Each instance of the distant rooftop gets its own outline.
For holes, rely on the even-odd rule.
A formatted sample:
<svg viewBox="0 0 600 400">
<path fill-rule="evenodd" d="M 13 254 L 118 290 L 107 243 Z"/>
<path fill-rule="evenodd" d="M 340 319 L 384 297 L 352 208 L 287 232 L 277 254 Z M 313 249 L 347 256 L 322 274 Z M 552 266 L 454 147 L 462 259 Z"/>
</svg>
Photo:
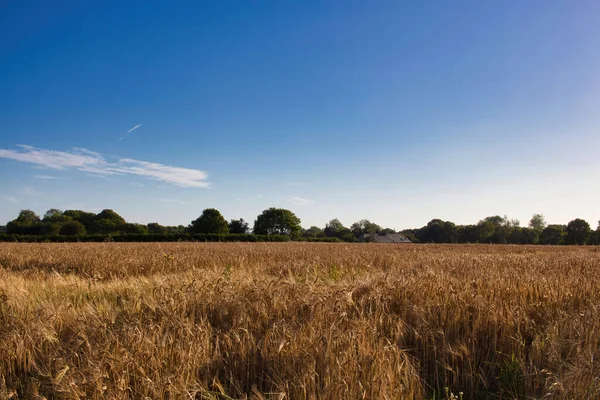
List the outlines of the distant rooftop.
<svg viewBox="0 0 600 400">
<path fill-rule="evenodd" d="M 370 240 L 368 240 L 368 236 L 363 236 L 362 241 L 370 241 L 374 243 L 412 243 L 407 237 L 402 234 L 398 233 L 388 233 L 384 234 L 373 234 L 370 236 Z"/>
</svg>

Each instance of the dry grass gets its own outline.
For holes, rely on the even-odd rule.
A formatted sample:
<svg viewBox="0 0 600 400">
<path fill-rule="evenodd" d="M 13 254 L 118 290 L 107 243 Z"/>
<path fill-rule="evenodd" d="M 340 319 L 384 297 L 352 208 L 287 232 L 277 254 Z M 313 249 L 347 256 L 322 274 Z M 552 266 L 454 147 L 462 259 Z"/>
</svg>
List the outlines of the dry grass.
<svg viewBox="0 0 600 400">
<path fill-rule="evenodd" d="M 361 399 L 446 398 L 445 387 L 468 398 L 600 398 L 600 253 L 597 248 L 557 248 L 469 245 L 445 246 L 441 245 L 259 244 L 105 244 L 0 244 L 0 398 L 97 399 L 103 398 L 202 399 Z"/>
</svg>

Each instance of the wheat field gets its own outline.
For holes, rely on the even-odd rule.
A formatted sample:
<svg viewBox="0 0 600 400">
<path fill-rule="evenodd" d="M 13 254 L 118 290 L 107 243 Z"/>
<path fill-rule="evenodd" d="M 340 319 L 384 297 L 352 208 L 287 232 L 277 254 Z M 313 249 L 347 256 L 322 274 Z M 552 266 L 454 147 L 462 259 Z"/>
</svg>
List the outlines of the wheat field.
<svg viewBox="0 0 600 400">
<path fill-rule="evenodd" d="M 497 246 L 487 245 L 405 245 L 294 243 L 163 243 L 157 244 L 101 243 L 93 244 L 0 244 L 0 399 L 372 399 L 521 398 L 600 399 L 600 253 L 595 247 Z"/>
</svg>

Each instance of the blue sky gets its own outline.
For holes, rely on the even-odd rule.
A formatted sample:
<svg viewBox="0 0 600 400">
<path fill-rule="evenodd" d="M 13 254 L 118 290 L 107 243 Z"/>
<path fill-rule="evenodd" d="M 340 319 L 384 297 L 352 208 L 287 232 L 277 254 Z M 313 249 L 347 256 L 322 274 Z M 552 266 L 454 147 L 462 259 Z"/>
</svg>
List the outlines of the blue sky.
<svg viewBox="0 0 600 400">
<path fill-rule="evenodd" d="M 500 1 L 367 2 L 347 1 L 202 1 L 186 2 L 36 1 L 1 2 L 0 10 L 0 224 L 14 218 L 20 209 L 75 208 L 96 211 L 110 207 L 131 221 L 186 225 L 208 207 L 218 208 L 227 219 L 242 217 L 251 222 L 264 209 L 273 206 L 291 208 L 306 226 L 323 225 L 335 216 L 348 225 L 362 217 L 395 229 L 420 227 L 435 217 L 470 224 L 488 215 L 505 214 L 525 224 L 533 213 L 543 213 L 550 222 L 563 223 L 580 216 L 595 226 L 600 216 L 600 163 L 597 156 L 600 143 L 600 2 Z"/>
</svg>

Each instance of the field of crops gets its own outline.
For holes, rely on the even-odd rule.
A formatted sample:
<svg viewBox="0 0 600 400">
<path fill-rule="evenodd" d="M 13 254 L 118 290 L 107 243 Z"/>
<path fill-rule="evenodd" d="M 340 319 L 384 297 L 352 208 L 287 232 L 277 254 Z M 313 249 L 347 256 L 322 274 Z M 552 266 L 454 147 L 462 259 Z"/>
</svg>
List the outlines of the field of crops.
<svg viewBox="0 0 600 400">
<path fill-rule="evenodd" d="M 13 244 L 0 244 L 0 398 L 97 399 L 103 398 L 200 399 L 446 399 L 463 392 L 463 398 L 600 398 L 600 250 L 593 247 L 563 247 L 468 245 L 402 245 L 281 243 Z"/>
</svg>

